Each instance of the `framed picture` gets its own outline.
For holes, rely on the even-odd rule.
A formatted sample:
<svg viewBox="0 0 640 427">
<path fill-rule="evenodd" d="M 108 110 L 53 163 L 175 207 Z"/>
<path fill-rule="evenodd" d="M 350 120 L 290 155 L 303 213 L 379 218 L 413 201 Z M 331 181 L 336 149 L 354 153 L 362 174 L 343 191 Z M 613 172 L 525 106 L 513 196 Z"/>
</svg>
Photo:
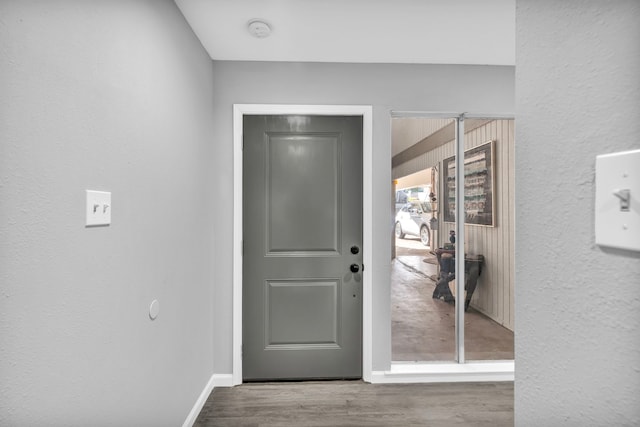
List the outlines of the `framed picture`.
<svg viewBox="0 0 640 427">
<path fill-rule="evenodd" d="M 464 177 L 465 224 L 485 226 L 495 226 L 494 181 L 495 158 L 494 153 L 494 141 L 492 140 L 465 151 L 464 160 L 465 166 Z M 444 188 L 443 213 L 445 222 L 455 222 L 455 214 L 456 204 L 455 195 L 456 187 L 455 170 L 455 156 L 443 159 L 443 182 Z"/>
</svg>

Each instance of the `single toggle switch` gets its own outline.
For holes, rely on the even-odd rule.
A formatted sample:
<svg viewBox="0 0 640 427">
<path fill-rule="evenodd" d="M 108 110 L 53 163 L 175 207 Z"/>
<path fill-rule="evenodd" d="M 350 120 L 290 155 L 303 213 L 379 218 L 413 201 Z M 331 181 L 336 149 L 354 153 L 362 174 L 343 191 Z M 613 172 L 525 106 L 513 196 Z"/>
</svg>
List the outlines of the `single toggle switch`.
<svg viewBox="0 0 640 427">
<path fill-rule="evenodd" d="M 625 189 L 623 190 L 615 190 L 614 189 L 613 194 L 620 199 L 620 211 L 623 212 L 628 212 L 630 209 L 630 204 L 631 198 L 629 189 Z"/>
<path fill-rule="evenodd" d="M 640 189 L 640 150 L 629 151 L 596 156 L 595 182 L 596 186 L 595 203 L 595 241 L 598 245 L 630 250 L 640 251 Z"/>
</svg>

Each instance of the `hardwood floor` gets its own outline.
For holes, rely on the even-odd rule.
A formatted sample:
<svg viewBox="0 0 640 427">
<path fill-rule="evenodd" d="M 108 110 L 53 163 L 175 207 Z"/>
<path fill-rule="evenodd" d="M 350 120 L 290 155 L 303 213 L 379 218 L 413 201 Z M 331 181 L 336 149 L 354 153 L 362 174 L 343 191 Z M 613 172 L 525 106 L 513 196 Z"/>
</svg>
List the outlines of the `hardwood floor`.
<svg viewBox="0 0 640 427">
<path fill-rule="evenodd" d="M 427 426 L 431 427 L 478 426 L 494 427 L 513 426 L 513 383 L 383 384 L 368 384 L 361 381 L 325 381 L 313 382 L 251 383 L 229 388 L 216 388 L 209 397 L 195 423 L 195 427 L 214 426 L 291 427 L 307 426 L 311 427 L 366 426 Z"/>
</svg>

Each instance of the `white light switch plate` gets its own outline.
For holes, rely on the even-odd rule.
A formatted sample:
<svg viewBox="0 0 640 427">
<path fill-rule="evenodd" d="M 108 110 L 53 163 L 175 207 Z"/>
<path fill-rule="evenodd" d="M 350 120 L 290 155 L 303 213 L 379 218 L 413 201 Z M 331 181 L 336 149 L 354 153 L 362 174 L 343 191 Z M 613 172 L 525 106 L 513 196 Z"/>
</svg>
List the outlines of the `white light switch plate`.
<svg viewBox="0 0 640 427">
<path fill-rule="evenodd" d="M 595 209 L 595 244 L 623 249 L 640 251 L 640 150 L 629 151 L 596 156 L 596 186 Z"/>
<path fill-rule="evenodd" d="M 111 192 L 86 190 L 86 226 L 90 226 L 109 225 L 111 222 Z"/>
</svg>

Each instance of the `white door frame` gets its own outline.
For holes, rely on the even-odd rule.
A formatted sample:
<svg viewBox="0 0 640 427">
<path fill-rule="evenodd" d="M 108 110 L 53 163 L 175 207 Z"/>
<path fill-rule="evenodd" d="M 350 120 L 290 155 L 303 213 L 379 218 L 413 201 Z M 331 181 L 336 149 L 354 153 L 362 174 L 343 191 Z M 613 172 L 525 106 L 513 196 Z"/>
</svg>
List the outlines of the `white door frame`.
<svg viewBox="0 0 640 427">
<path fill-rule="evenodd" d="M 287 105 L 265 104 L 233 104 L 233 136 L 234 140 L 233 155 L 234 176 L 233 191 L 233 306 L 233 365 L 232 369 L 233 385 L 242 384 L 242 270 L 243 212 L 242 208 L 243 190 L 243 154 L 242 150 L 243 136 L 243 115 L 318 115 L 363 116 L 363 262 L 366 269 L 363 273 L 362 365 L 363 380 L 370 382 L 372 377 L 372 282 L 370 272 L 374 271 L 372 253 L 372 241 L 373 233 L 372 208 L 373 194 L 372 183 L 373 159 L 372 155 L 373 143 L 372 106 L 362 105 L 353 106 L 339 105 Z"/>
</svg>

